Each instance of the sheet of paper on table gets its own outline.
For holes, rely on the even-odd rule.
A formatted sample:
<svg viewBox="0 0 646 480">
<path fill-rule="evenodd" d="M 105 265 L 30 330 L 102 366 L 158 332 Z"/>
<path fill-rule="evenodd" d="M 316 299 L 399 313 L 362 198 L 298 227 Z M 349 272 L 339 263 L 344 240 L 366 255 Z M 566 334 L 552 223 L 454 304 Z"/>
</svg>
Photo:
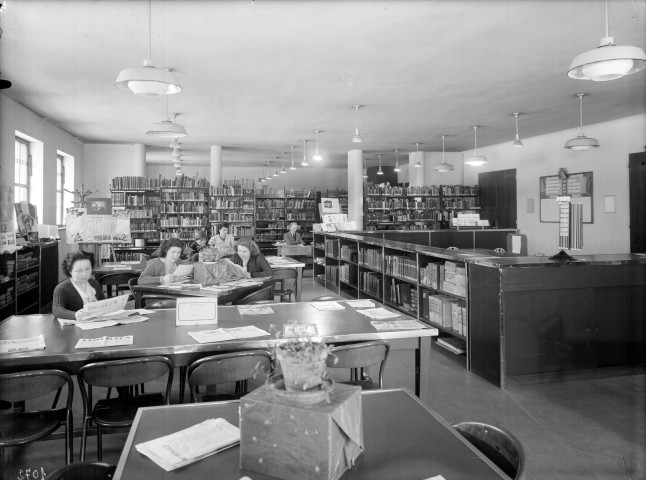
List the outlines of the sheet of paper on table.
<svg viewBox="0 0 646 480">
<path fill-rule="evenodd" d="M 75 325 L 83 330 L 87 330 L 110 327 L 118 325 L 123 325 L 142 322 L 148 320 L 148 318 L 140 315 L 131 315 L 126 318 L 114 320 L 109 320 L 93 322 L 77 322 Z"/>
<path fill-rule="evenodd" d="M 292 323 L 288 324 L 283 324 L 283 338 L 301 338 L 314 337 L 318 336 L 317 324 L 295 324 Z"/>
<path fill-rule="evenodd" d="M 173 276 L 178 277 L 185 277 L 191 275 L 193 272 L 193 264 L 182 264 L 178 265 L 176 270 L 173 272 Z"/>
<path fill-rule="evenodd" d="M 46 348 L 45 341 L 43 334 L 34 337 L 19 339 L 14 339 L 0 340 L 0 353 L 4 354 L 9 353 L 25 352 L 28 351 L 41 350 Z"/>
<path fill-rule="evenodd" d="M 358 310 L 356 311 L 367 316 L 374 319 L 378 319 L 395 318 L 400 316 L 400 314 L 390 311 L 382 307 L 372 308 L 368 309 Z"/>
<path fill-rule="evenodd" d="M 364 299 L 360 300 L 350 300 L 345 302 L 350 306 L 354 308 L 374 308 L 375 304 L 370 300 Z"/>
<path fill-rule="evenodd" d="M 118 263 L 114 263 L 108 264 L 107 262 L 100 266 L 105 269 L 113 269 L 126 270 L 130 270 L 133 268 L 132 267 Z"/>
<path fill-rule="evenodd" d="M 133 261 L 122 261 L 121 264 L 126 265 L 136 265 L 142 263 L 139 261 L 135 260 Z"/>
<path fill-rule="evenodd" d="M 229 328 L 225 329 L 223 328 L 212 330 L 193 332 L 189 332 L 188 335 L 195 339 L 199 343 L 211 343 L 246 338 L 251 338 L 270 335 L 270 333 L 254 326 L 244 326 L 246 327 Z"/>
<path fill-rule="evenodd" d="M 441 475 L 436 475 L 438 476 L 434 476 L 427 479 L 425 480 L 447 480 Z"/>
<path fill-rule="evenodd" d="M 269 263 L 272 264 L 288 264 L 292 263 L 292 261 L 286 257 L 271 256 L 267 256 L 266 258 Z"/>
<path fill-rule="evenodd" d="M 373 327 L 378 330 L 416 330 L 429 328 L 427 326 L 415 320 L 399 320 L 397 321 L 370 321 Z"/>
<path fill-rule="evenodd" d="M 259 305 L 240 305 L 237 307 L 239 312 L 241 316 L 254 315 L 259 315 L 272 314 L 276 312 L 268 305 L 257 304 Z"/>
<path fill-rule="evenodd" d="M 127 336 L 117 337 L 107 337 L 107 336 L 95 338 L 83 338 L 78 341 L 75 347 L 77 349 L 88 349 L 108 347 L 130 345 L 132 345 L 134 340 L 132 335 Z"/>
<path fill-rule="evenodd" d="M 346 309 L 344 306 L 334 301 L 322 301 L 320 302 L 310 302 L 309 305 L 314 308 L 320 311 L 326 311 Z"/>
<path fill-rule="evenodd" d="M 240 429 L 221 418 L 216 419 L 210 419 L 188 428 L 169 435 L 136 445 L 135 448 L 165 470 L 170 471 L 195 462 L 201 459 L 236 445 L 240 442 Z"/>
</svg>

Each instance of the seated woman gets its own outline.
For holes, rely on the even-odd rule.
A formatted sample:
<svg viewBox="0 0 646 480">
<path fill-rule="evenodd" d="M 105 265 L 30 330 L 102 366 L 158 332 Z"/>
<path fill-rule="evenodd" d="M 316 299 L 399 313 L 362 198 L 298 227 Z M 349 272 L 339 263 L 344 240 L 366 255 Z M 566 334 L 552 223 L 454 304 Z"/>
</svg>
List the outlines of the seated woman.
<svg viewBox="0 0 646 480">
<path fill-rule="evenodd" d="M 195 241 L 191 243 L 189 247 L 190 249 L 189 259 L 192 261 L 199 261 L 199 252 L 206 247 L 206 243 L 207 241 L 205 232 L 200 231 L 195 234 Z"/>
<path fill-rule="evenodd" d="M 76 313 L 83 308 L 86 303 L 93 302 L 104 299 L 103 291 L 100 285 L 92 276 L 93 263 L 90 255 L 82 251 L 69 253 L 62 262 L 63 271 L 69 278 L 58 284 L 53 293 L 53 298 L 52 313 L 58 318 L 72 320 L 76 319 Z"/>
<path fill-rule="evenodd" d="M 283 235 L 283 242 L 288 245 L 304 245 L 300 232 L 298 232 L 298 224 L 295 222 L 291 222 L 288 227 L 289 231 Z"/>
<path fill-rule="evenodd" d="M 229 224 L 226 223 L 221 225 L 217 235 L 213 236 L 209 241 L 209 244 L 217 248 L 221 255 L 227 256 L 236 253 L 234 236 L 229 233 L 230 228 Z"/>
<path fill-rule="evenodd" d="M 180 261 L 180 256 L 185 247 L 183 242 L 177 238 L 171 238 L 164 241 L 160 247 L 160 257 L 149 260 L 145 268 L 138 279 L 138 284 L 142 285 L 149 284 L 167 284 L 184 280 L 187 277 L 180 277 L 173 274 L 177 269 L 178 265 L 186 262 Z"/>
<path fill-rule="evenodd" d="M 257 277 L 266 276 L 273 277 L 273 270 L 265 258 L 260 252 L 258 245 L 249 237 L 243 237 L 238 240 L 236 247 L 236 253 L 229 259 L 234 263 L 240 266 L 246 271 L 250 273 L 252 277 Z"/>
</svg>

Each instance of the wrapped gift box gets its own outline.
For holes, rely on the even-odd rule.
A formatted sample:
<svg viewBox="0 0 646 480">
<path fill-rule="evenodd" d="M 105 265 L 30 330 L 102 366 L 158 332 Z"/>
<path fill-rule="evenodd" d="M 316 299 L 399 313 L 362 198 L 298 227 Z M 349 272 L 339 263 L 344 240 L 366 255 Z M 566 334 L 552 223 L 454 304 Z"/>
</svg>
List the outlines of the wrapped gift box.
<svg viewBox="0 0 646 480">
<path fill-rule="evenodd" d="M 337 480 L 350 468 L 363 450 L 363 431 L 360 387 L 336 384 L 330 393 L 330 403 L 325 402 L 309 406 L 294 406 L 282 404 L 274 399 L 268 386 L 261 387 L 241 399 L 240 425 L 241 431 L 241 468 L 254 471 L 287 480 Z"/>
</svg>

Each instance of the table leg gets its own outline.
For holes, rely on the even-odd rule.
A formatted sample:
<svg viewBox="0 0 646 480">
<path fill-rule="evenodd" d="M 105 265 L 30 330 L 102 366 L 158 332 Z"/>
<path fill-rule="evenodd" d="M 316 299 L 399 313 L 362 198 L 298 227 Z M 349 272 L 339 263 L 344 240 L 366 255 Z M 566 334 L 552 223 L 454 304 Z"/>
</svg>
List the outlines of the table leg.
<svg viewBox="0 0 646 480">
<path fill-rule="evenodd" d="M 424 404 L 428 404 L 430 396 L 430 384 L 431 362 L 431 337 L 419 337 L 419 348 L 415 350 L 415 393 Z"/>
<path fill-rule="evenodd" d="M 296 287 L 295 295 L 295 299 L 296 303 L 301 301 L 302 281 L 303 267 L 297 267 L 296 270 L 297 270 Z"/>
</svg>

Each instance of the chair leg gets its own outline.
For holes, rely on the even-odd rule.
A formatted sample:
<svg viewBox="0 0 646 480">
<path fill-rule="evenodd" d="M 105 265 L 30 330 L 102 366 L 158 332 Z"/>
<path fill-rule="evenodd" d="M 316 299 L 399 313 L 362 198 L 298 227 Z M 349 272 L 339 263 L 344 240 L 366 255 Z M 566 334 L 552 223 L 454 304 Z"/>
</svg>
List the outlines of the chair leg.
<svg viewBox="0 0 646 480">
<path fill-rule="evenodd" d="M 69 415 L 66 422 L 65 429 L 66 440 L 65 445 L 65 449 L 66 465 L 72 464 L 73 458 L 73 426 L 72 417 L 73 416 Z"/>
<path fill-rule="evenodd" d="M 86 447 L 87 439 L 87 435 L 88 419 L 84 419 L 83 422 L 82 431 L 81 442 L 80 459 L 81 463 L 85 461 Z"/>
<path fill-rule="evenodd" d="M 97 426 L 97 458 L 100 463 L 102 460 L 102 427 L 98 425 Z"/>
<path fill-rule="evenodd" d="M 187 373 L 187 367 L 179 367 L 179 403 L 182 404 L 184 399 L 185 388 Z M 143 389 L 143 384 L 142 387 Z"/>
</svg>

